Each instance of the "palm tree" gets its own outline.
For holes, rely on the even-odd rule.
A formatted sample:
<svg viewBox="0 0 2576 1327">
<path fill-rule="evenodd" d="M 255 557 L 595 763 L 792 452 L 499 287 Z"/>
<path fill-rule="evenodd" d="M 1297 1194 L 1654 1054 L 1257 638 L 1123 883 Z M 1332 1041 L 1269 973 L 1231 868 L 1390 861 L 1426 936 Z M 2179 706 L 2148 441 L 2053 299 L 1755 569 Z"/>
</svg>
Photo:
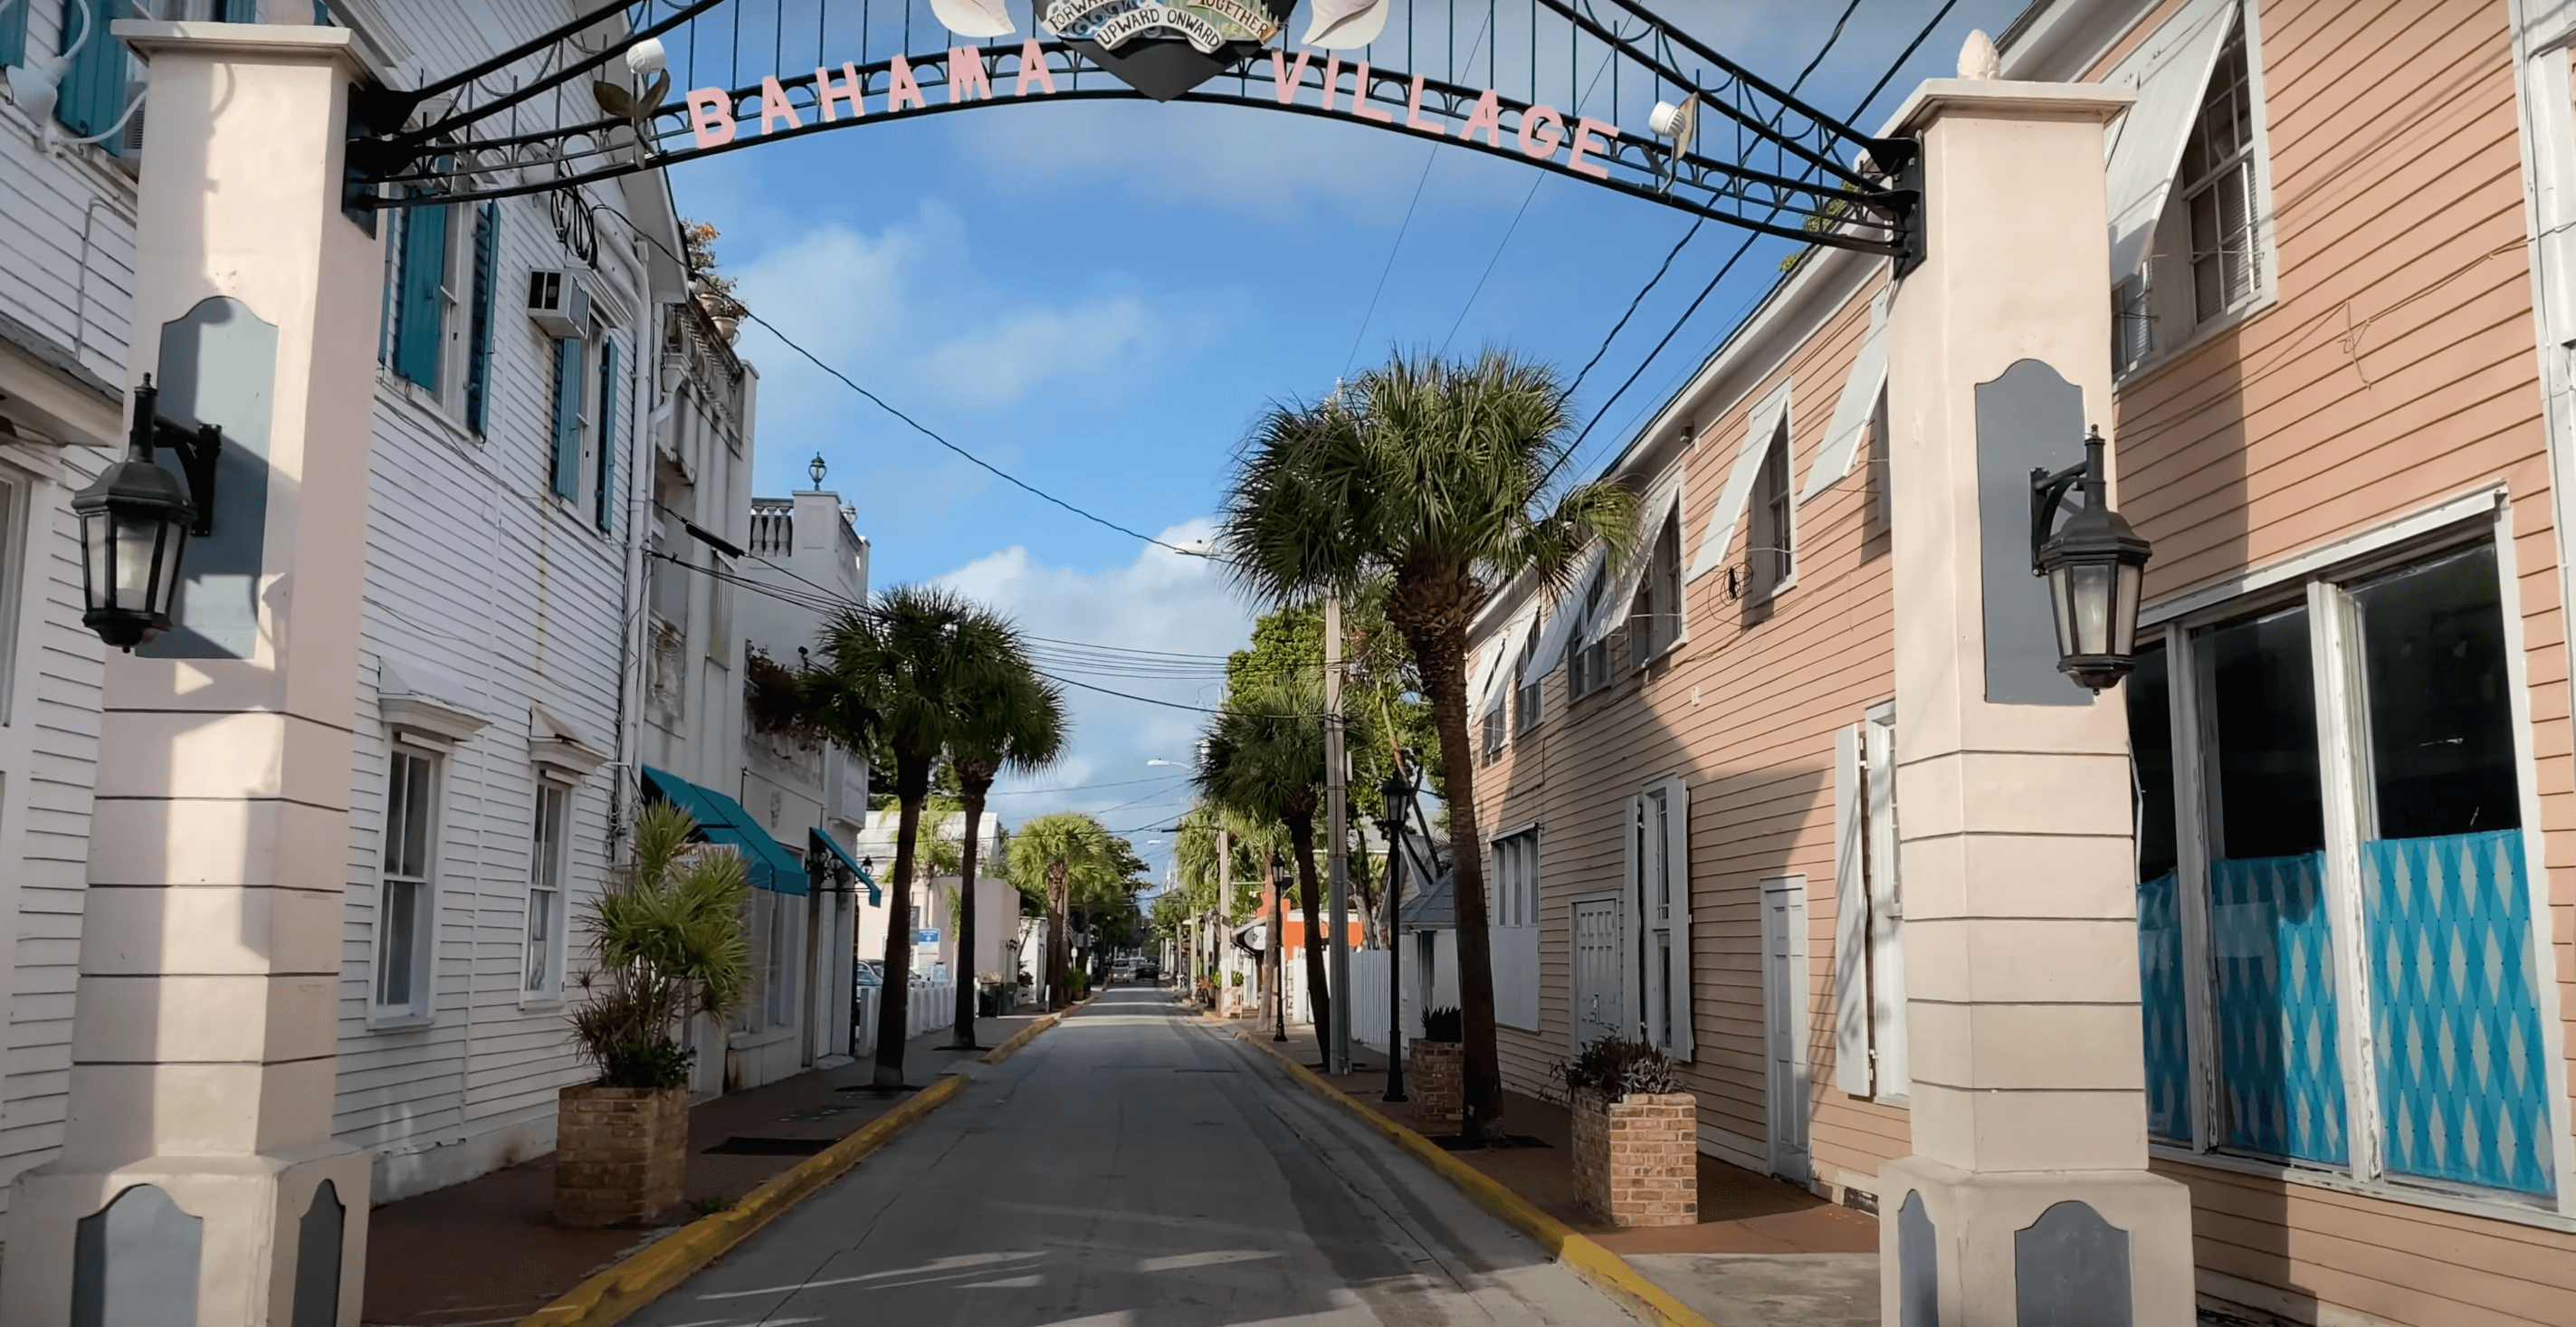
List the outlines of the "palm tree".
<svg viewBox="0 0 2576 1327">
<path fill-rule="evenodd" d="M 1324 977 L 1324 930 L 1319 920 L 1314 819 L 1321 806 L 1326 771 L 1322 688 L 1318 680 L 1289 675 L 1257 680 L 1231 696 L 1203 739 L 1195 780 L 1201 797 L 1244 818 L 1277 823 L 1286 829 L 1299 879 L 1300 904 L 1307 941 L 1304 946 L 1314 1025 L 1319 1031 L 1330 1026 L 1331 993 Z M 1353 715 L 1351 741 L 1367 742 L 1367 725 Z"/>
<path fill-rule="evenodd" d="M 929 795 L 934 766 L 977 702 L 1015 668 L 1026 666 L 1015 636 L 1001 620 L 957 594 L 930 587 L 899 585 L 865 608 L 845 612 L 823 638 L 824 665 L 799 679 L 807 708 L 825 734 L 853 749 L 868 750 L 876 739 L 893 758 L 899 812 L 895 863 L 884 953 L 884 976 L 873 1083 L 881 1087 L 901 1087 L 913 932 L 911 896 L 923 803 Z"/>
<path fill-rule="evenodd" d="M 991 689 L 975 698 L 949 743 L 949 760 L 961 786 L 965 820 L 959 874 L 961 878 L 957 952 L 962 956 L 956 989 L 953 1049 L 975 1049 L 974 1027 L 976 912 L 974 902 L 980 823 L 991 787 L 1002 772 L 1029 773 L 1053 764 L 1063 749 L 1066 733 L 1061 693 L 1028 665 L 1024 648 L 1020 667 L 997 678 Z"/>
<path fill-rule="evenodd" d="M 1607 542 L 1613 563 L 1623 562 L 1636 545 L 1634 494 L 1603 481 L 1580 485 L 1548 502 L 1545 490 L 1566 455 L 1567 395 L 1549 369 L 1490 350 L 1470 364 L 1399 355 L 1324 404 L 1275 407 L 1254 429 L 1226 503 L 1219 536 L 1231 573 L 1243 588 L 1277 603 L 1303 602 L 1327 594 L 1355 594 L 1373 574 L 1392 577 L 1385 614 L 1409 646 L 1435 721 L 1456 858 L 1454 888 L 1465 1038 L 1463 1134 L 1489 1136 L 1502 1112 L 1489 945 L 1465 673 L 1468 624 L 1499 588 L 1519 576 L 1561 591 L 1573 575 L 1576 557 L 1594 540 Z"/>
<path fill-rule="evenodd" d="M 1031 818 L 1012 836 L 1006 855 L 1007 871 L 1023 891 L 1042 891 L 1049 921 L 1045 978 L 1051 1008 L 1062 1008 L 1069 985 L 1070 951 L 1068 932 L 1074 892 L 1096 893 L 1115 880 L 1119 871 L 1108 833 L 1095 817 L 1077 812 L 1058 812 Z"/>
</svg>

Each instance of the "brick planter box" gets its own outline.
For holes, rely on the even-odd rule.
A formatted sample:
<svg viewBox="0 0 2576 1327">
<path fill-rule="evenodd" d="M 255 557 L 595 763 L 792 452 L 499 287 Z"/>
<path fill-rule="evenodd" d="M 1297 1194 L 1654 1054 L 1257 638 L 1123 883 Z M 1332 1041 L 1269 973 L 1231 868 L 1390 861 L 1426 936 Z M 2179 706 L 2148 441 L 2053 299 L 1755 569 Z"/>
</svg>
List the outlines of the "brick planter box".
<svg viewBox="0 0 2576 1327">
<path fill-rule="evenodd" d="M 1427 1124 L 1455 1126 L 1461 1122 L 1463 1107 L 1463 1043 L 1414 1040 L 1407 1046 L 1405 1089 L 1418 1119 Z"/>
<path fill-rule="evenodd" d="M 684 1087 L 641 1089 L 585 1085 L 560 1089 L 553 1205 L 554 1218 L 561 1225 L 592 1227 L 645 1223 L 681 1201 L 687 1156 L 688 1118 Z"/>
<path fill-rule="evenodd" d="M 1578 1200 L 1586 1211 L 1604 1223 L 1621 1226 L 1689 1225 L 1698 1223 L 1695 1096 L 1688 1093 L 1656 1095 L 1632 1094 L 1614 1102 L 1593 1091 L 1575 1092 L 1572 1116 L 1573 1163 Z"/>
</svg>

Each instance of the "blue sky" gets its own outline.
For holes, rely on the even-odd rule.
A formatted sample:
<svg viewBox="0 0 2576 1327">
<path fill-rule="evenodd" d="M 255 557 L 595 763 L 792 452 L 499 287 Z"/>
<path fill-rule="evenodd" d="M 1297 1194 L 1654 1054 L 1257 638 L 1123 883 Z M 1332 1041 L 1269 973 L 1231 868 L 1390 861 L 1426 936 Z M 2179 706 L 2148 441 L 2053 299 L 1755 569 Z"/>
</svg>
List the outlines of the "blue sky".
<svg viewBox="0 0 2576 1327">
<path fill-rule="evenodd" d="M 1571 378 L 1691 223 L 1689 214 L 1491 157 L 1350 123 L 1240 108 L 1135 102 L 1012 104 L 809 136 L 673 169 L 682 214 L 719 226 L 718 253 L 752 307 L 807 349 L 954 442 L 1031 484 L 1125 527 L 1177 541 L 1205 536 L 1241 437 L 1267 404 L 1328 393 L 1337 377 L 1400 348 L 1470 352 L 1489 343 L 1554 362 Z M 765 495 L 805 486 L 805 462 L 819 450 L 873 547 L 875 586 L 940 579 L 992 602 L 1038 638 L 1212 656 L 1242 643 L 1253 611 L 1201 562 L 1160 551 L 1011 488 L 891 418 L 753 325 L 739 347 L 761 369 L 756 488 Z M 1073 690 L 1074 751 L 1061 768 L 1007 787 L 1067 789 L 1002 798 L 1007 818 L 1067 806 L 1094 811 L 1142 844 L 1185 805 L 1176 771 L 1145 761 L 1187 759 L 1205 715 Z M 1593 473 L 1769 288 L 1788 243 L 1762 240 L 1591 432 L 1570 474 Z M 1818 52 L 1844 6 L 1834 0 L 1740 0 L 1660 6 L 1658 12 L 1764 77 L 1785 85 Z M 1677 319 L 1743 237 L 1706 224 L 1583 384 L 1576 410 L 1588 419 Z M 1937 0 L 1863 0 L 1803 94 L 1844 114 L 1940 7 Z M 1859 122 L 1873 131 L 1919 78 L 1948 74 L 1971 27 L 2000 33 L 2019 0 L 1962 0 Z M 1060 676 L 1181 704 L 1212 705 L 1222 694 L 1212 672 L 1142 666 Z M 933 27 L 914 46 L 945 46 Z"/>
</svg>

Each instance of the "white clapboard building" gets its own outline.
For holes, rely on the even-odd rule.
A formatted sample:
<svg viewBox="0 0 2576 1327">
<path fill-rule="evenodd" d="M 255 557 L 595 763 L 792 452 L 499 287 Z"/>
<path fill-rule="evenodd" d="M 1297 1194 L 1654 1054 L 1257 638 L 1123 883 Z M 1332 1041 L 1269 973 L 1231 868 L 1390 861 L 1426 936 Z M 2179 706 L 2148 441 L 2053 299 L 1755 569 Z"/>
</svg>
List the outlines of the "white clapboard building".
<svg viewBox="0 0 2576 1327">
<path fill-rule="evenodd" d="M 567 997 L 577 1001 L 582 906 L 617 859 L 640 799 L 677 788 L 740 793 L 743 643 L 727 581 L 747 533 L 756 376 L 691 296 L 680 226 L 662 177 L 648 172 L 603 188 L 409 209 L 383 217 L 385 300 L 378 364 L 339 1019 L 336 1133 L 376 1156 L 375 1200 L 398 1200 L 551 1150 L 557 1090 L 590 1074 L 569 1038 Z M 0 1180 L 48 1159 L 60 1145 L 69 1077 L 104 646 L 81 626 L 81 572 L 68 496 L 119 453 L 129 338 L 167 332 L 130 327 L 136 152 L 149 117 L 139 62 L 89 17 L 340 23 L 383 84 L 412 88 L 546 31 L 568 17 L 561 0 L 155 0 L 108 15 L 109 0 L 20 0 L 0 10 L 0 325 L 0 937 L 7 945 L 5 1075 L 0 1075 Z M 804 891 L 803 845 L 737 833 L 758 885 Z M 700 1093 L 726 1088 L 725 1028 L 700 1037 Z M 190 581 L 192 612 L 221 598 Z"/>
</svg>

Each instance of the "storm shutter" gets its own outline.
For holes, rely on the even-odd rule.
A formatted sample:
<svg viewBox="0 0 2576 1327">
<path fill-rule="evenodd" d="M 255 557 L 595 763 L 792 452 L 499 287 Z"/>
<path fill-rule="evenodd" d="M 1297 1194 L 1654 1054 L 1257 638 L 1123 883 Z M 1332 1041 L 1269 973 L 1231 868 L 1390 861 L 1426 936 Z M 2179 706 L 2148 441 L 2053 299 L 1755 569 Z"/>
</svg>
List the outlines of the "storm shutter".
<svg viewBox="0 0 2576 1327">
<path fill-rule="evenodd" d="M 26 64 L 25 41 L 31 4 L 26 0 L 19 0 L 0 9 L 0 67 L 19 66 Z"/>
<path fill-rule="evenodd" d="M 55 118 L 77 137 L 86 138 L 105 133 L 124 114 L 128 90 L 128 55 L 125 45 L 109 33 L 110 0 L 64 0 L 58 50 L 71 56 L 58 82 Z M 112 153 L 124 155 L 123 135 L 113 135 L 98 144 Z M 24 10 L 38 0 L 18 0 L 17 9 Z"/>
<path fill-rule="evenodd" d="M 1887 379 L 1886 323 L 1893 290 L 1883 288 L 1870 304 L 1867 329 L 1833 413 L 1822 448 L 1812 466 L 1799 501 L 1812 499 L 1847 475 L 1859 453 L 1859 445 L 1872 420 Z"/>
<path fill-rule="evenodd" d="M 470 431 L 480 436 L 487 431 L 497 289 L 499 211 L 497 202 L 485 202 L 477 211 L 474 240 L 468 359 L 466 369 L 465 398 L 466 423 Z"/>
<path fill-rule="evenodd" d="M 598 529 L 604 532 L 612 528 L 616 506 L 613 494 L 615 430 L 620 400 L 617 388 L 619 355 L 616 341 L 603 336 L 599 396 L 599 457 L 595 506 L 595 519 Z"/>
<path fill-rule="evenodd" d="M 557 355 L 553 397 L 552 458 L 551 488 L 555 495 L 569 500 L 576 497 L 579 479 L 583 357 L 582 342 L 576 338 L 560 338 L 555 341 Z"/>
<path fill-rule="evenodd" d="M 1751 410 L 1746 433 L 1685 580 L 1690 582 L 1724 564 L 1736 526 L 1741 520 L 1757 476 L 1772 440 L 1785 427 L 1791 397 L 1785 385 Z"/>
<path fill-rule="evenodd" d="M 398 375 L 432 392 L 438 388 L 449 228 L 448 207 L 425 205 L 405 209 L 395 328 L 393 366 Z"/>
<path fill-rule="evenodd" d="M 1893 743 L 1894 716 L 1892 707 L 1884 707 L 1870 715 L 1863 748 L 1870 957 L 1875 1092 L 1881 1102 L 1910 1095 L 1909 1026 L 1896 799 L 1896 762 Z"/>
<path fill-rule="evenodd" d="M 1662 861 L 1670 886 L 1668 923 L 1671 963 L 1669 970 L 1678 988 L 1668 1003 L 1677 1015 L 1672 1019 L 1666 1051 L 1673 1059 L 1688 1062 L 1694 1058 L 1694 971 L 1692 953 L 1691 873 L 1689 869 L 1689 791 L 1685 779 L 1675 778 L 1664 783 L 1665 839 Z"/>
<path fill-rule="evenodd" d="M 2137 99 L 2110 130 L 2106 147 L 2106 202 L 2110 232 L 2112 284 L 2141 274 L 2224 38 L 2233 30 L 2236 14 L 2235 0 L 2196 0 L 2159 30 L 2105 80 L 2105 85 L 2134 89 Z"/>
<path fill-rule="evenodd" d="M 1869 826 L 1863 810 L 1862 731 L 1859 725 L 1846 725 L 1835 733 L 1834 800 L 1836 903 L 1834 965 L 1836 1086 L 1845 1094 L 1867 1098 L 1872 1090 L 1869 1041 L 1871 1013 L 1868 975 L 1869 901 L 1864 837 Z"/>
</svg>

